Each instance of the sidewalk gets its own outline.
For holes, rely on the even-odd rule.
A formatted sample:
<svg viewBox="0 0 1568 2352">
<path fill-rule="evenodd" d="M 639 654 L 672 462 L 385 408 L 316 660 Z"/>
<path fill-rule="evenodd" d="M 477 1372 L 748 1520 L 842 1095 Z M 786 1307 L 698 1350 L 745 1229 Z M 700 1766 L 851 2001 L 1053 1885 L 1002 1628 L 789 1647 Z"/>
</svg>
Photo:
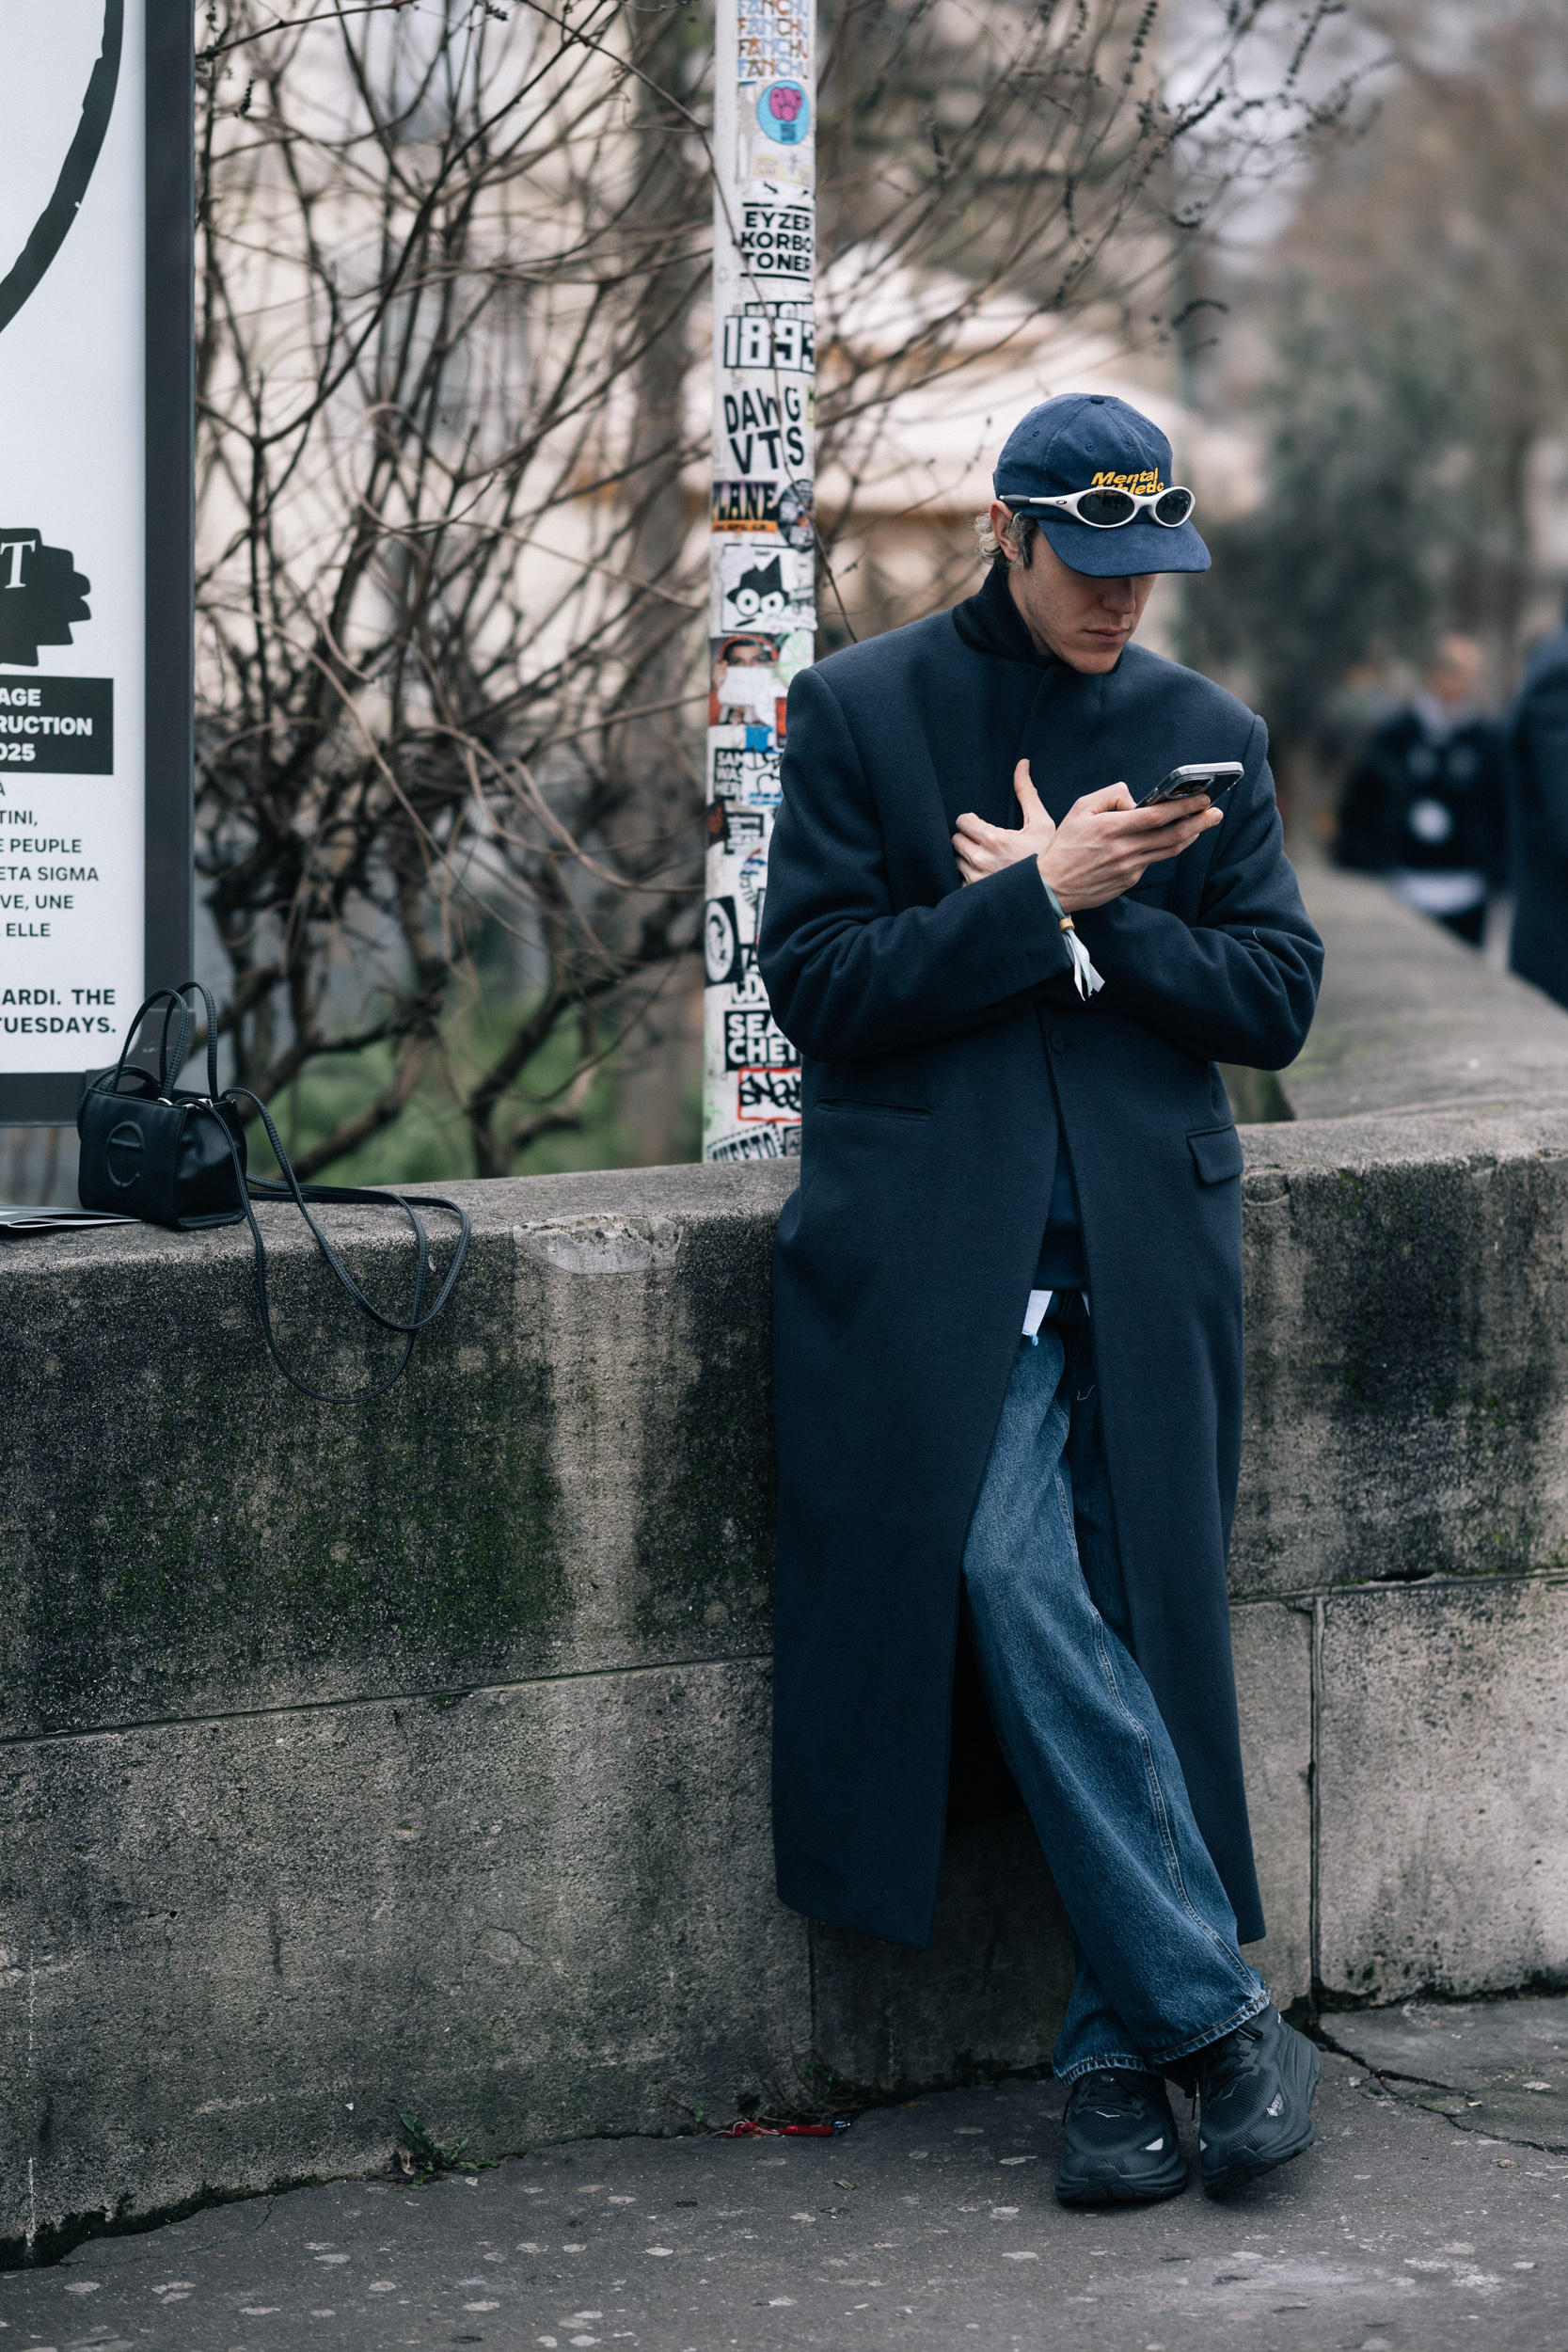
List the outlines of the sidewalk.
<svg viewBox="0 0 1568 2352">
<path fill-rule="evenodd" d="M 492 2351 L 768 2352 L 796 2346 L 1074 2352 L 1563 2352 L 1568 2329 L 1568 1999 L 1390 2010 L 1325 2019 L 1337 2047 L 1325 2055 L 1316 2149 L 1222 2206 L 1202 2198 L 1185 2102 L 1177 2106 L 1194 2162 L 1187 2193 L 1156 2208 L 1069 2214 L 1052 2198 L 1063 2093 L 1054 2082 L 1013 2081 L 871 2112 L 832 2141 L 648 2139 L 575 2142 L 421 2190 L 352 2181 L 219 2208 L 150 2233 L 91 2242 L 56 2267 L 0 2276 L 0 2352 L 386 2352 L 481 2344 Z"/>
</svg>

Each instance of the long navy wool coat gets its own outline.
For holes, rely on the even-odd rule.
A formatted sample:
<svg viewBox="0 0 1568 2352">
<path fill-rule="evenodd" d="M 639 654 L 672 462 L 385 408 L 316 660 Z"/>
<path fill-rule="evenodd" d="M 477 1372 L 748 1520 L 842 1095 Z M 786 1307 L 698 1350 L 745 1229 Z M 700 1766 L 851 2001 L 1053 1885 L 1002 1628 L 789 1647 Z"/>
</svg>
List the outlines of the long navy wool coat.
<svg viewBox="0 0 1568 2352">
<path fill-rule="evenodd" d="M 774 1280 L 779 1512 L 773 1799 L 778 1884 L 784 1900 L 808 1915 L 915 1947 L 929 1942 L 945 1821 L 962 1549 L 1015 1354 L 1064 1133 L 1079 1196 L 1114 1505 L 1137 1660 L 1172 1734 L 1199 1825 L 1234 1906 L 1243 1941 L 1263 1934 L 1243 1784 L 1227 1611 L 1226 1558 L 1238 1471 L 1242 1383 L 1241 1149 L 1216 1061 L 1279 1069 L 1299 1052 L 1314 1009 L 1323 952 L 1284 854 L 1262 722 L 1209 680 L 1133 645 L 1101 677 L 1037 658 L 998 569 L 965 605 L 833 655 L 790 687 L 783 807 L 773 834 L 759 959 L 774 1014 L 804 1060 L 801 1178 L 778 1224 Z M 1221 825 L 1077 926 L 1106 985 L 1083 1006 L 1034 861 L 962 887 L 949 839 L 961 811 L 1014 825 L 1013 766 L 1023 755 L 1053 818 L 1086 791 L 1122 779 L 1137 798 L 1177 763 L 1213 757 L 1245 762 Z"/>
<path fill-rule="evenodd" d="M 1568 1007 L 1568 630 L 1558 631 L 1536 649 L 1528 666 L 1514 714 L 1512 845 L 1515 903 L 1511 944 L 1511 968 Z"/>
</svg>

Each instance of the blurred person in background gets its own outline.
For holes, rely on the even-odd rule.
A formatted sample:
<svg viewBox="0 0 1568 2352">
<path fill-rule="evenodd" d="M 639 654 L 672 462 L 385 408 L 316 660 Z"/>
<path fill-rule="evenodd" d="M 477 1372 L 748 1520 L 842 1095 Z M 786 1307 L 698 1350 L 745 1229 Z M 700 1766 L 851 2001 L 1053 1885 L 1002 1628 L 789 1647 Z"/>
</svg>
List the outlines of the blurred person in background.
<svg viewBox="0 0 1568 2352">
<path fill-rule="evenodd" d="M 1540 644 L 1528 661 L 1514 715 L 1512 832 L 1515 907 L 1510 959 L 1513 970 L 1568 1006 L 1568 628 L 1565 624 Z"/>
<path fill-rule="evenodd" d="M 1482 944 L 1488 894 L 1506 881 L 1507 755 L 1503 731 L 1483 714 L 1477 701 L 1483 656 L 1475 639 L 1451 631 L 1441 638 L 1418 694 L 1374 731 L 1347 780 L 1338 809 L 1338 863 L 1380 877 L 1396 895 L 1477 947 Z"/>
</svg>

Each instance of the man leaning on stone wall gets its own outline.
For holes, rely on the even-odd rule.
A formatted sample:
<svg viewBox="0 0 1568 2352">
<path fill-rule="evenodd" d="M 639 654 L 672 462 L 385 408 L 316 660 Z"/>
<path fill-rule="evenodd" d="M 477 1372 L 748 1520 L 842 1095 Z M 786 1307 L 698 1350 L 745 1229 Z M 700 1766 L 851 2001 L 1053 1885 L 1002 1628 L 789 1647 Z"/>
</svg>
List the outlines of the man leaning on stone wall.
<svg viewBox="0 0 1568 2352">
<path fill-rule="evenodd" d="M 953 610 L 839 653 L 795 678 L 759 959 L 776 1017 L 804 1062 L 801 1178 L 780 1218 L 774 1267 L 779 1514 L 773 1797 L 778 1882 L 784 1900 L 815 1916 L 916 1947 L 929 1942 L 949 1786 L 956 1659 L 974 1660 L 996 1737 L 1034 1820 L 1070 1918 L 1079 1972 L 1053 2062 L 1070 2090 L 1058 2197 L 1069 2203 L 1164 2199 L 1186 2184 L 1164 2077 L 1197 2090 L 1204 2188 L 1219 2196 L 1310 2145 L 1318 2054 L 1282 2022 L 1239 1944 L 1264 1934 L 1248 1828 L 1230 1660 L 1225 1562 L 1238 1472 L 1242 1384 L 1241 1148 L 1216 1063 L 1279 1069 L 1299 1053 L 1314 1010 L 1323 953 L 1285 855 L 1261 721 L 1212 683 L 1131 643 L 1158 573 L 1209 567 L 1164 434 L 1122 401 L 1092 393 L 1048 400 L 1023 417 L 1000 453 L 981 590 Z M 1177 765 L 1235 762 L 1229 796 L 1135 804 Z"/>
</svg>

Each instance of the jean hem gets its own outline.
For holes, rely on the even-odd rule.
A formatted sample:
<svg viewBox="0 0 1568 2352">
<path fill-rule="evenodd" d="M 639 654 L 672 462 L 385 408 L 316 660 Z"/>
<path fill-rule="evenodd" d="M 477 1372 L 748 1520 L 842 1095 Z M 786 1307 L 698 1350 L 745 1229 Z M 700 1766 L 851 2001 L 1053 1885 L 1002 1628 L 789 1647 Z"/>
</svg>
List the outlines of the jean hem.
<svg viewBox="0 0 1568 2352">
<path fill-rule="evenodd" d="M 1053 2065 L 1053 2071 L 1057 2080 L 1069 2087 L 1084 2076 L 1092 2073 L 1111 2071 L 1138 2073 L 1156 2076 L 1162 2072 L 1159 2065 L 1141 2055 L 1115 2052 L 1074 2062 L 1065 2073 Z"/>
<path fill-rule="evenodd" d="M 1271 2005 L 1271 1996 L 1266 1986 L 1260 1985 L 1256 1995 L 1219 2026 L 1206 2029 L 1176 2048 L 1160 2053 L 1155 2062 L 1161 2068 L 1186 2058 L 1210 2046 L 1260 2013 Z"/>
</svg>

